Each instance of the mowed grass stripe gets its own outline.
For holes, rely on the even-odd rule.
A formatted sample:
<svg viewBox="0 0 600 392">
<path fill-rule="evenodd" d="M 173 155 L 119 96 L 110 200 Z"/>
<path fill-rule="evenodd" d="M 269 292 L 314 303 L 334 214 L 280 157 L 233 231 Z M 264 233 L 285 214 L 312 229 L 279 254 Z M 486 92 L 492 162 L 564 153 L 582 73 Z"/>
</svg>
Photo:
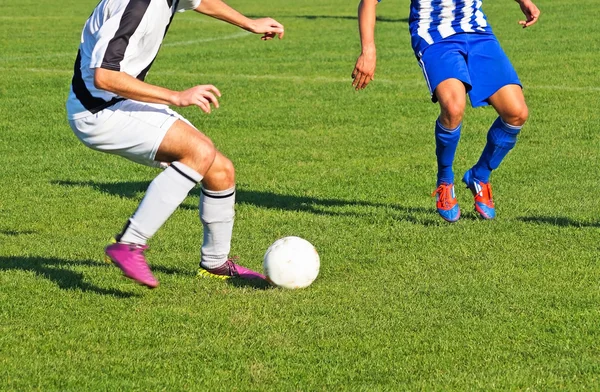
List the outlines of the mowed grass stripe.
<svg viewBox="0 0 600 392">
<path fill-rule="evenodd" d="M 236 163 L 238 188 L 233 250 L 247 266 L 259 269 L 266 248 L 278 237 L 297 234 L 315 244 L 322 258 L 321 275 L 308 290 L 289 291 L 195 278 L 202 232 L 197 215 L 198 193 L 195 189 L 151 241 L 148 258 L 162 285 L 154 292 L 135 285 L 103 261 L 102 249 L 134 210 L 158 171 L 89 150 L 76 140 L 65 121 L 64 105 L 81 27 L 97 1 L 69 0 L 40 4 L 27 0 L 3 8 L 0 42 L 0 238 L 0 390 L 275 390 L 596 390 L 600 388 L 599 303 L 600 167 L 594 160 L 600 150 L 599 117 L 595 102 L 600 81 L 596 68 L 598 34 L 591 28 L 600 9 L 598 1 L 540 3 L 544 16 L 534 28 L 519 29 L 519 5 L 487 1 L 484 9 L 524 84 L 531 115 L 514 150 L 492 178 L 499 218 L 492 222 L 477 221 L 468 189 L 456 186 L 463 217 L 456 225 L 444 224 L 435 213 L 431 192 L 435 186 L 433 126 L 439 108 L 430 103 L 424 81 L 409 47 L 407 4 L 379 3 L 377 24 L 378 70 L 372 86 L 358 94 L 350 87 L 350 73 L 360 49 L 354 1 L 237 2 L 234 6 L 251 15 L 275 17 L 287 26 L 283 41 L 266 42 L 226 24 L 187 12 L 177 16 L 147 80 L 173 88 L 186 88 L 197 83 L 214 83 L 223 91 L 222 107 L 208 116 L 193 108 L 177 109 L 212 138 L 217 146 Z M 457 178 L 477 160 L 495 113 L 490 109 L 468 109 L 455 166 Z"/>
</svg>

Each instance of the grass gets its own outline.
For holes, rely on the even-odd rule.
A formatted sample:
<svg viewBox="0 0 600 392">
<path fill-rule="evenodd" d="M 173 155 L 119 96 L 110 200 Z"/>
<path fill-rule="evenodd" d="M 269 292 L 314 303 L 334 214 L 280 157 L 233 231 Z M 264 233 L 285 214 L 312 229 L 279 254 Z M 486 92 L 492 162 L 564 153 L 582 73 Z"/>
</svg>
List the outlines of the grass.
<svg viewBox="0 0 600 392">
<path fill-rule="evenodd" d="M 364 93 L 353 92 L 349 76 L 359 50 L 355 3 L 338 0 L 323 2 L 238 1 L 230 3 L 249 16 L 273 16 L 286 26 L 286 38 L 280 42 L 264 42 L 233 27 L 189 12 L 177 16 L 147 81 L 179 90 L 196 84 L 213 83 L 223 92 L 220 109 L 208 116 L 193 108 L 179 110 L 203 131 L 236 163 L 239 191 L 232 254 L 240 255 L 246 265 L 260 270 L 264 250 L 279 237 L 296 234 L 314 243 L 322 257 L 321 275 L 310 288 L 293 292 L 195 278 L 202 232 L 197 215 L 198 192 L 191 195 L 152 240 L 148 257 L 162 286 L 151 292 L 121 277 L 119 270 L 102 262 L 102 248 L 135 209 L 157 171 L 87 149 L 73 135 L 66 122 L 64 106 L 81 28 L 96 1 L 48 1 L 42 6 L 29 0 L 1 6 L 0 29 L 0 390 L 592 390 L 600 388 L 599 265 L 600 212 L 598 178 L 600 77 L 596 63 L 600 40 L 594 23 L 600 7 L 596 0 L 539 2 L 543 17 L 535 27 L 523 31 L 516 23 L 521 16 L 517 5 L 488 0 L 484 10 L 521 77 L 532 116 L 514 150 L 493 177 L 498 218 L 491 222 L 476 220 L 467 190 L 457 189 L 464 217 L 452 226 L 441 221 L 429 196 L 435 185 L 433 126 L 439 108 L 429 103 L 425 85 L 410 47 L 406 19 L 409 5 L 383 1 L 378 7 L 377 39 L 379 60 L 376 80 Z M 458 176 L 476 161 L 495 113 L 488 109 L 467 110 L 455 167 Z"/>
</svg>

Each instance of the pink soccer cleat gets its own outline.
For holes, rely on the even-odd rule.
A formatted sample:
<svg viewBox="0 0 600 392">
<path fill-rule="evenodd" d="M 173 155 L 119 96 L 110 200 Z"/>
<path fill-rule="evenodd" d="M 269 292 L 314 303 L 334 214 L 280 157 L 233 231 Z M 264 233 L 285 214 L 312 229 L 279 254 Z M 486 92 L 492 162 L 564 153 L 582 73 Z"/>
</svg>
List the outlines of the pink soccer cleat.
<svg viewBox="0 0 600 392">
<path fill-rule="evenodd" d="M 219 267 L 211 269 L 207 269 L 201 266 L 199 267 L 198 276 L 205 277 L 209 277 L 223 279 L 237 278 L 250 280 L 251 279 L 259 279 L 266 280 L 265 276 L 259 273 L 237 264 L 233 261 L 237 261 L 237 258 L 229 258 L 224 264 Z"/>
<path fill-rule="evenodd" d="M 154 288 L 158 286 L 158 282 L 153 275 L 144 256 L 144 251 L 148 248 L 147 245 L 143 245 L 119 243 L 115 243 L 105 247 L 105 254 L 118 267 L 123 271 L 124 275 L 149 288 Z"/>
</svg>

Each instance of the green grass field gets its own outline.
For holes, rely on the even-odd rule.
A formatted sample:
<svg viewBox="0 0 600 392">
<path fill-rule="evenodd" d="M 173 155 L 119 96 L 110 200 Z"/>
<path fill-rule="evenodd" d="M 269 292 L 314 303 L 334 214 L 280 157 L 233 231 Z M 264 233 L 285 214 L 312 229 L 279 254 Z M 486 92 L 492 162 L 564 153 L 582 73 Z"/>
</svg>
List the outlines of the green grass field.
<svg viewBox="0 0 600 392">
<path fill-rule="evenodd" d="M 378 7 L 378 65 L 375 82 L 360 94 L 352 90 L 350 75 L 359 50 L 355 0 L 229 2 L 246 15 L 275 17 L 286 26 L 285 40 L 267 43 L 234 27 L 191 12 L 178 15 L 146 81 L 176 89 L 212 82 L 222 91 L 221 108 L 209 115 L 192 108 L 179 110 L 236 163 L 238 183 L 237 213 L 232 252 L 248 266 L 260 270 L 265 249 L 280 236 L 295 235 L 309 239 L 321 253 L 321 276 L 306 290 L 291 291 L 195 278 L 202 232 L 197 213 L 198 193 L 196 189 L 151 241 L 148 258 L 161 286 L 153 292 L 124 279 L 117 268 L 103 263 L 103 248 L 130 216 L 158 171 L 85 148 L 75 137 L 66 122 L 65 103 L 82 26 L 97 0 L 0 2 L 0 390 L 86 391 L 112 390 L 390 390 L 600 390 L 600 164 L 599 1 L 538 0 L 543 15 L 538 25 L 523 31 L 516 22 L 523 16 L 514 1 L 485 0 L 484 10 L 520 75 L 531 114 L 516 147 L 493 177 L 498 217 L 494 222 L 477 220 L 469 191 L 456 187 L 464 217 L 452 226 L 438 218 L 430 194 L 435 186 L 434 122 L 439 108 L 430 103 L 426 87 L 411 50 L 407 28 L 408 2 L 384 0 Z M 492 108 L 468 109 L 454 168 L 458 177 L 477 160 L 495 114 Z"/>
</svg>

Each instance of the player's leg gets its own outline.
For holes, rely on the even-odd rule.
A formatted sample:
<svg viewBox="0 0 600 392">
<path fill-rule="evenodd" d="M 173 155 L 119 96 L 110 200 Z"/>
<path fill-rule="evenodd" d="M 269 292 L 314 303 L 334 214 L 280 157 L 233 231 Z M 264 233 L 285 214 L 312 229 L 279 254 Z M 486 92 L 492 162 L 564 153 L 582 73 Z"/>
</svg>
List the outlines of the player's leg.
<svg viewBox="0 0 600 392">
<path fill-rule="evenodd" d="M 214 160 L 216 152 L 211 141 L 188 124 L 171 113 L 149 111 L 145 113 L 147 119 L 137 118 L 121 131 L 131 133 L 133 143 L 129 143 L 129 147 L 123 147 L 116 153 L 142 163 L 155 160 L 171 164 L 150 183 L 145 195 L 134 214 L 130 218 L 120 234 L 116 236 L 116 243 L 108 246 L 105 251 L 108 257 L 129 277 L 151 288 L 155 287 L 159 284 L 152 274 L 143 253 L 147 248 L 146 242 L 151 238 L 184 200 L 188 194 L 203 177 L 202 173 L 206 172 Z M 140 110 L 136 115 L 128 113 L 129 117 L 141 116 Z M 136 147 L 140 144 L 159 147 Z M 163 128 L 155 126 L 150 124 L 162 124 Z"/>
<path fill-rule="evenodd" d="M 457 146 L 460 138 L 462 124 L 466 103 L 466 89 L 463 82 L 454 78 L 443 80 L 434 91 L 440 106 L 440 115 L 436 122 L 435 130 L 436 154 L 438 166 L 437 181 L 438 186 L 442 183 L 454 183 L 453 163 Z"/>
<path fill-rule="evenodd" d="M 464 112 L 466 104 L 466 88 L 462 81 L 452 78 L 440 83 L 434 91 L 440 106 L 440 115 L 435 124 L 435 135 L 437 167 L 437 182 L 436 189 L 433 194 L 436 198 L 436 208 L 440 216 L 448 222 L 456 222 L 460 217 L 460 210 L 455 193 L 454 182 L 453 162 L 460 137 Z"/>
<path fill-rule="evenodd" d="M 203 228 L 203 242 L 201 250 L 201 258 L 199 272 L 199 276 L 223 278 L 238 277 L 246 279 L 264 279 L 263 275 L 235 263 L 233 258 L 229 258 L 235 213 L 234 207 L 235 203 L 235 174 L 234 167 L 231 161 L 217 150 L 214 162 L 204 176 L 200 198 L 199 213 Z"/>
<path fill-rule="evenodd" d="M 438 166 L 437 177 L 437 187 L 433 194 L 436 198 L 436 208 L 441 217 L 447 221 L 454 222 L 460 218 L 460 211 L 454 191 L 454 181 L 453 162 L 460 137 L 462 121 L 466 104 L 466 92 L 470 82 L 467 68 L 463 54 L 462 37 L 451 37 L 446 40 L 427 48 L 420 59 L 420 63 L 434 102 L 440 102 L 440 115 L 436 121 L 435 126 L 436 157 Z"/>
<path fill-rule="evenodd" d="M 160 143 L 154 159 L 161 162 L 167 162 L 172 163 L 151 182 L 143 199 L 138 208 L 128 222 L 123 231 L 116 239 L 120 242 L 144 245 L 158 230 L 184 200 L 188 194 L 203 178 L 215 159 L 216 151 L 210 139 L 186 122 L 178 119 L 171 125 Z"/>
<path fill-rule="evenodd" d="M 528 117 L 528 110 L 520 85 L 511 84 L 503 87 L 491 96 L 489 100 L 490 104 L 495 108 L 499 115 L 488 131 L 486 144 L 479 160 L 472 170 L 474 177 L 484 182 L 489 182 L 489 178 L 493 170 L 497 169 L 502 161 L 506 156 L 514 147 L 517 141 L 517 136 Z"/>
<path fill-rule="evenodd" d="M 490 182 L 491 171 L 497 169 L 503 159 L 516 144 L 517 135 L 528 116 L 528 112 L 516 72 L 494 36 L 487 35 L 483 36 L 473 35 L 471 45 L 472 50 L 469 54 L 471 75 L 473 82 L 473 88 L 470 93 L 471 100 L 474 106 L 480 106 L 491 104 L 495 108 L 499 115 L 488 131 L 486 144 L 477 163 L 464 174 L 463 180 L 475 197 L 475 210 L 485 219 L 491 219 L 495 217 L 495 204 L 493 200 Z"/>
<path fill-rule="evenodd" d="M 229 259 L 235 212 L 235 171 L 234 166 L 230 160 L 214 148 L 208 138 L 193 128 L 188 126 L 186 132 L 168 133 L 158 151 L 156 159 L 170 162 L 175 161 L 172 165 L 178 167 L 182 163 L 199 173 L 202 173 L 202 186 L 199 207 L 200 220 L 203 226 L 203 242 L 201 250 L 200 275 L 219 277 L 224 279 L 236 276 L 249 279 L 256 278 L 263 278 L 262 275 L 234 263 L 233 259 Z M 190 144 L 189 140 L 198 140 Z"/>
</svg>

